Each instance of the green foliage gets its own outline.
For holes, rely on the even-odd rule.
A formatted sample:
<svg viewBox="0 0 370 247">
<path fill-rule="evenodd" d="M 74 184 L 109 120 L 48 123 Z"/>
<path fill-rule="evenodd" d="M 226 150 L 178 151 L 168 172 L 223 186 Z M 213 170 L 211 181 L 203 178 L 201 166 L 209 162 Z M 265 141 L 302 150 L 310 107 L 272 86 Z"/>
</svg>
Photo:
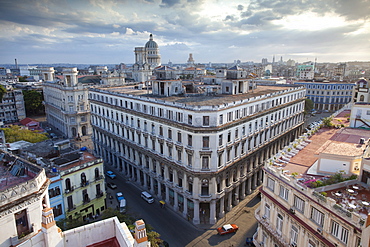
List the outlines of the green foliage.
<svg viewBox="0 0 370 247">
<path fill-rule="evenodd" d="M 79 213 L 76 217 L 71 219 L 67 218 L 59 220 L 56 222 L 57 226 L 63 230 L 64 231 L 75 228 L 81 226 L 85 224 L 85 221 L 84 223 L 80 214 Z"/>
<path fill-rule="evenodd" d="M 332 117 L 326 117 L 328 118 L 324 118 L 323 121 L 324 126 L 328 127 L 332 127 L 333 125 L 332 121 Z"/>
<path fill-rule="evenodd" d="M 163 244 L 163 240 L 160 239 L 160 234 L 154 231 L 149 231 L 151 232 L 147 232 L 147 236 L 149 241 L 150 241 L 151 245 L 151 247 L 159 247 L 162 242 Z"/>
<path fill-rule="evenodd" d="M 19 78 L 19 82 L 27 82 L 27 78 L 29 77 L 26 76 L 20 76 Z"/>
<path fill-rule="evenodd" d="M 349 180 L 352 180 L 357 179 L 357 175 L 352 175 L 346 178 L 343 176 L 344 172 L 337 172 L 329 177 L 329 178 L 322 180 L 317 180 L 310 183 L 310 187 L 313 188 L 315 188 L 325 186 L 342 182 Z"/>
<path fill-rule="evenodd" d="M 23 91 L 24 98 L 26 111 L 27 115 L 30 115 L 37 114 L 44 111 L 44 105 L 42 104 L 43 100 L 43 94 L 40 92 L 33 90 L 26 90 L 28 91 Z"/>
<path fill-rule="evenodd" d="M 2 101 L 3 97 L 6 93 L 7 92 L 6 88 L 2 85 L 0 85 L 0 104 Z"/>
<path fill-rule="evenodd" d="M 306 114 L 310 113 L 313 108 L 314 104 L 312 100 L 310 99 L 305 99 L 305 104 L 304 113 Z"/>
<path fill-rule="evenodd" d="M 1 128 L 4 132 L 6 140 L 6 142 L 10 143 L 22 140 L 29 142 L 34 143 L 40 142 L 45 140 L 49 138 L 48 137 L 46 133 L 41 133 L 34 131 L 26 129 L 22 129 L 21 127 L 16 125 L 13 125 L 7 128 Z"/>
</svg>

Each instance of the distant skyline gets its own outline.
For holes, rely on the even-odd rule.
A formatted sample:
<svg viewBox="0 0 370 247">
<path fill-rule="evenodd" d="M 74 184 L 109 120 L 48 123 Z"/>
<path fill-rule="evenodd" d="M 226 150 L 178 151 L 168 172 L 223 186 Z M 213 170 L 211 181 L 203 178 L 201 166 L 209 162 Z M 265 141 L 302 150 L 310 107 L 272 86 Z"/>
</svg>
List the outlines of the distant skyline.
<svg viewBox="0 0 370 247">
<path fill-rule="evenodd" d="M 15 57 L 19 64 L 52 63 L 105 64 L 134 63 L 134 48 L 145 45 L 151 32 L 159 47 L 163 63 L 186 63 L 190 52 L 196 63 L 230 63 L 235 60 L 261 62 L 262 58 L 267 58 L 270 63 L 275 54 L 275 61 L 292 59 L 300 63 L 317 59 L 318 62 L 370 61 L 370 4 L 368 0 L 323 0 L 319 1 L 297 0 L 253 0 L 249 1 L 225 0 L 104 0 L 0 0 L 0 64 L 13 64 Z"/>
</svg>

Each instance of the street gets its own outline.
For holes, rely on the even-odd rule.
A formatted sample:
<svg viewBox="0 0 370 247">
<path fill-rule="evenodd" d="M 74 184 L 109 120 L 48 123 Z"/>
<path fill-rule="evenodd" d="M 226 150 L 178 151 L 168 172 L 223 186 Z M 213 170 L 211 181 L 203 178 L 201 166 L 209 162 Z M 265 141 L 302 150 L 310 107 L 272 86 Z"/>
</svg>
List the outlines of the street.
<svg viewBox="0 0 370 247">
<path fill-rule="evenodd" d="M 127 213 L 134 215 L 138 219 L 143 219 L 146 224 L 150 224 L 161 236 L 160 238 L 168 243 L 170 247 L 199 246 L 244 246 L 245 240 L 247 236 L 251 236 L 255 233 L 257 226 L 257 222 L 254 216 L 254 210 L 258 207 L 260 199 L 257 195 L 257 192 L 242 202 L 237 206 L 222 219 L 218 221 L 215 225 L 201 225 L 195 226 L 176 213 L 168 206 L 161 208 L 158 199 L 153 204 L 149 204 L 140 197 L 141 190 L 137 186 L 130 182 L 126 182 L 124 177 L 116 171 L 110 167 L 106 169 L 114 171 L 117 176 L 114 180 L 106 177 L 106 182 L 113 182 L 117 185 L 117 189 L 113 190 L 109 188 L 107 192 L 111 193 L 113 199 L 107 199 L 107 207 L 116 208 L 118 204 L 115 198 L 115 193 L 122 192 L 127 202 Z M 238 232 L 221 236 L 217 235 L 216 228 L 229 223 L 237 224 L 240 227 Z M 253 200 L 246 205 L 246 202 L 251 199 Z"/>
</svg>

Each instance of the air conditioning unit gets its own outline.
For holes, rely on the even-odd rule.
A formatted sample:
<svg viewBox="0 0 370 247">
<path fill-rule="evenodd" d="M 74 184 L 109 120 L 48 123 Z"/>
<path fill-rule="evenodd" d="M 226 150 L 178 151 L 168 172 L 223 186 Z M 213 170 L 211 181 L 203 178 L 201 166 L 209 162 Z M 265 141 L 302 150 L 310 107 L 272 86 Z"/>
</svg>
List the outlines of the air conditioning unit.
<svg viewBox="0 0 370 247">
<path fill-rule="evenodd" d="M 317 230 L 321 235 L 323 231 L 323 229 L 321 228 L 317 228 Z"/>
<path fill-rule="evenodd" d="M 295 214 L 295 209 L 294 208 L 290 208 L 290 210 L 289 211 L 293 214 Z"/>
<path fill-rule="evenodd" d="M 297 244 L 296 243 L 292 243 L 291 246 L 293 247 L 297 247 Z"/>
</svg>

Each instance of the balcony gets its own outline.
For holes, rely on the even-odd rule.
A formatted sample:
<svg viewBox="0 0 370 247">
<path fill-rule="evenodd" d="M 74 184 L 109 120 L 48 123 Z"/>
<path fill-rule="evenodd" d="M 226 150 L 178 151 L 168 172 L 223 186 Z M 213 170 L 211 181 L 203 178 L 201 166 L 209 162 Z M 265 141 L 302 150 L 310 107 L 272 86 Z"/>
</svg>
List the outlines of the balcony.
<svg viewBox="0 0 370 247">
<path fill-rule="evenodd" d="M 89 185 L 89 181 L 88 180 L 80 183 L 81 187 L 85 187 Z"/>
<path fill-rule="evenodd" d="M 259 223 L 261 225 L 262 225 L 265 230 L 269 233 L 276 243 L 280 243 L 281 246 L 285 246 L 288 247 L 290 246 L 287 240 L 286 241 L 286 237 L 282 236 L 282 234 L 278 232 L 275 228 L 270 225 L 270 222 L 263 217 L 260 216 L 260 209 L 259 209 L 255 211 L 255 217 Z"/>
<path fill-rule="evenodd" d="M 74 190 L 74 186 L 73 186 L 69 189 L 65 189 L 65 194 L 68 194 L 73 192 Z"/>
<path fill-rule="evenodd" d="M 96 198 L 99 198 L 103 196 L 105 194 L 102 192 L 100 192 L 96 194 Z"/>
<path fill-rule="evenodd" d="M 68 208 L 68 212 L 72 211 L 76 209 L 76 205 L 74 204 L 73 206 L 69 207 Z"/>
<path fill-rule="evenodd" d="M 103 179 L 105 177 L 102 175 L 95 177 L 95 181 L 97 181 Z"/>
<path fill-rule="evenodd" d="M 84 205 L 90 202 L 91 201 L 89 197 L 87 198 L 85 198 L 83 202 L 83 206 Z"/>
</svg>

